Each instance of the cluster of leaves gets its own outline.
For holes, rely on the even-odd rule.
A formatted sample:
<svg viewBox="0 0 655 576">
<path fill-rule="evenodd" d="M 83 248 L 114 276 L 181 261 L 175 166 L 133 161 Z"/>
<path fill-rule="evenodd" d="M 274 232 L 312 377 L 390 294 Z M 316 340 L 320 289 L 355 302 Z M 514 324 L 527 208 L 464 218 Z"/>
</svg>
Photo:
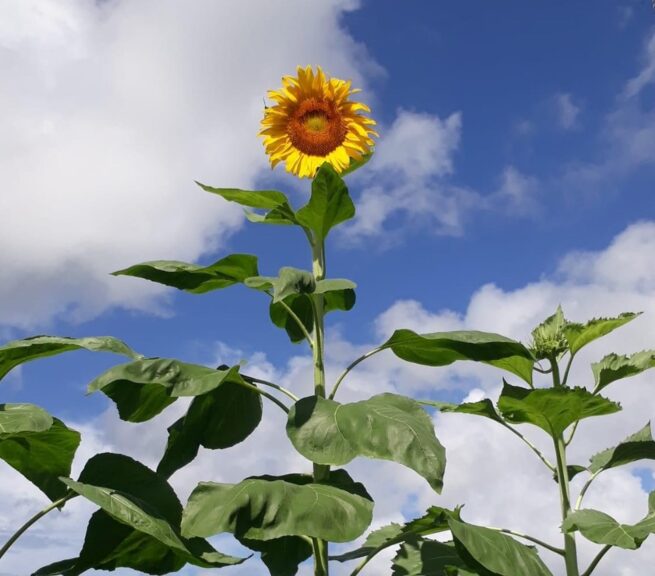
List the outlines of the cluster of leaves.
<svg viewBox="0 0 655 576">
<path fill-rule="evenodd" d="M 89 383 L 88 392 L 101 392 L 114 402 L 122 421 L 143 423 L 161 413 L 180 397 L 192 398 L 186 413 L 168 429 L 168 442 L 155 471 L 121 454 L 99 454 L 89 460 L 76 481 L 69 476 L 80 435 L 38 407 L 22 404 L 0 406 L 0 457 L 40 488 L 56 507 L 79 495 L 98 506 L 88 525 L 80 555 L 37 570 L 35 576 L 77 575 L 89 570 L 128 567 L 151 575 L 175 572 L 187 563 L 204 568 L 227 567 L 247 560 L 216 551 L 205 538 L 227 532 L 260 556 L 272 576 L 294 576 L 300 563 L 316 553 L 317 541 L 348 543 L 363 535 L 372 522 L 374 502 L 364 486 L 339 467 L 319 477 L 294 470 L 279 476 L 253 476 L 236 483 L 200 482 L 183 508 L 167 479 L 196 458 L 200 447 L 219 451 L 239 444 L 253 433 L 263 418 L 263 399 L 270 399 L 287 413 L 286 433 L 295 449 L 315 466 L 342 467 L 359 457 L 394 461 L 422 476 L 437 494 L 442 490 L 446 463 L 445 450 L 437 438 L 426 406 L 489 418 L 523 438 L 513 425 L 531 423 L 558 441 L 583 418 L 616 413 L 621 407 L 599 393 L 611 383 L 655 366 L 655 351 L 626 356 L 609 355 L 592 367 L 596 385 L 592 391 L 565 383 L 572 359 L 582 347 L 632 319 L 635 315 L 596 320 L 583 325 L 566 322 L 560 310 L 536 329 L 532 348 L 498 334 L 470 331 L 419 334 L 402 328 L 364 358 L 387 349 L 404 361 L 436 368 L 464 360 L 489 364 L 521 380 L 521 387 L 506 382 L 496 405 L 488 400 L 455 405 L 384 393 L 357 402 L 339 403 L 334 398 L 340 379 L 329 397 L 317 391 L 301 398 L 275 384 L 242 374 L 240 366 L 212 368 L 165 358 L 144 358 L 113 337 L 72 339 L 41 336 L 0 346 L 0 377 L 23 362 L 76 349 L 110 352 L 129 357 L 129 361 L 111 368 Z M 372 531 L 360 548 L 331 559 L 342 562 L 360 559 L 355 575 L 382 549 L 398 547 L 392 566 L 393 576 L 446 575 L 514 576 L 518 574 L 550 575 L 534 548 L 520 543 L 506 531 L 468 524 L 457 510 L 431 507 L 422 518 Z M 323 313 L 353 308 L 356 284 L 346 279 L 326 279 L 312 271 L 285 267 L 275 276 L 260 276 L 257 257 L 233 253 L 208 266 L 172 261 L 145 262 L 114 273 L 146 279 L 197 295 L 237 285 L 270 296 L 270 318 L 294 342 L 306 342 L 316 352 Z M 342 178 L 326 163 L 314 177 L 309 203 L 296 211 L 282 192 L 217 189 L 202 185 L 205 190 L 247 207 L 251 222 L 298 227 L 322 251 L 330 229 L 354 216 L 354 206 Z M 577 531 L 595 543 L 636 549 L 655 528 L 654 495 L 646 518 L 629 527 L 596 510 L 571 509 L 562 527 L 568 534 Z M 583 471 L 592 479 L 605 469 L 655 456 L 655 446 L 648 426 L 615 447 L 593 457 L 588 466 L 565 467 L 565 475 L 533 447 L 561 485 Z M 545 358 L 558 378 L 553 388 L 534 388 L 533 373 Z M 563 380 L 554 366 L 568 353 L 570 360 Z M 449 533 L 449 541 L 436 541 L 431 536 Z"/>
</svg>

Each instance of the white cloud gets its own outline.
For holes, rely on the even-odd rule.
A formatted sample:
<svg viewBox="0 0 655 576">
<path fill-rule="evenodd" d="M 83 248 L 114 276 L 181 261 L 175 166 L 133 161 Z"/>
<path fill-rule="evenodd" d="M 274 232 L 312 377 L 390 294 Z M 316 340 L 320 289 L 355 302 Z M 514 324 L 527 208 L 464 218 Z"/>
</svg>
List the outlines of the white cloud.
<svg viewBox="0 0 655 576">
<path fill-rule="evenodd" d="M 554 98 L 555 105 L 558 123 L 560 128 L 564 130 L 572 130 L 578 126 L 578 120 L 581 109 L 579 106 L 574 103 L 571 93 L 557 93 Z"/>
<path fill-rule="evenodd" d="M 353 79 L 357 85 L 378 68 L 340 25 L 340 16 L 357 5 L 351 0 L 324 1 L 308 10 L 304 1 L 231 3 L 200 0 L 183 5 L 171 0 L 95 2 L 91 0 L 7 0 L 0 5 L 0 65 L 3 71 L 3 89 L 0 95 L 0 178 L 4 184 L 0 200 L 0 263 L 4 276 L 0 292 L 0 317 L 5 325 L 30 329 L 59 316 L 78 321 L 91 317 L 112 305 L 162 311 L 163 293 L 156 285 L 108 276 L 111 271 L 142 260 L 164 258 L 194 260 L 219 247 L 242 223 L 241 210 L 197 189 L 193 179 L 226 186 L 249 186 L 268 163 L 257 135 L 264 93 L 299 64 L 320 63 L 332 74 Z"/>
<path fill-rule="evenodd" d="M 511 213 L 525 215 L 536 214 L 539 205 L 537 197 L 539 189 L 539 181 L 533 176 L 523 174 L 515 166 L 507 166 L 503 172 L 501 178 L 501 184 L 498 190 L 488 200 L 489 206 L 504 205 L 504 210 Z"/>
<path fill-rule="evenodd" d="M 476 329 L 494 331 L 526 341 L 532 328 L 561 304 L 570 320 L 581 321 L 600 315 L 614 315 L 628 310 L 644 311 L 644 315 L 606 338 L 590 345 L 580 353 L 569 380 L 576 385 L 590 384 L 589 364 L 611 350 L 623 354 L 655 346 L 655 269 L 648 265 L 655 250 L 655 222 L 640 222 L 625 229 L 606 249 L 596 252 L 572 252 L 564 258 L 555 274 L 509 292 L 489 283 L 474 293 L 465 311 L 430 310 L 429 304 L 402 300 L 380 315 L 374 326 L 376 343 L 384 340 L 395 328 L 406 327 L 421 331 Z M 418 515 L 430 504 L 449 506 L 464 503 L 464 519 L 531 533 L 554 543 L 560 543 L 557 489 L 549 474 L 524 444 L 493 422 L 467 415 L 447 414 L 435 416 L 436 431 L 449 452 L 445 488 L 441 497 L 433 493 L 425 481 L 411 471 L 391 463 L 356 460 L 349 468 L 355 478 L 365 482 L 376 501 L 375 526 L 403 518 L 401 514 Z M 471 400 L 498 395 L 501 374 L 492 369 L 462 362 L 439 370 L 405 364 L 390 354 L 383 353 L 359 365 L 342 384 L 340 401 L 355 401 L 388 390 L 416 396 L 443 398 L 447 392 Z M 308 465 L 292 449 L 283 429 L 284 415 L 271 405 L 267 405 L 262 426 L 245 442 L 227 451 L 202 451 L 195 463 L 171 479 L 183 501 L 198 480 L 236 481 L 253 474 L 309 470 Z M 648 385 L 652 372 L 612 384 L 606 395 L 621 402 L 624 411 L 610 417 L 586 420 L 580 427 L 570 453 L 570 463 L 585 463 L 590 455 L 625 438 L 655 416 L 655 400 Z M 148 424 L 126 424 L 118 420 L 113 407 L 83 428 L 88 443 L 84 456 L 109 447 L 132 455 L 152 465 L 164 448 L 166 426 L 179 416 L 185 405 L 179 402 Z M 31 550 L 40 545 L 48 559 L 76 552 L 88 510 L 72 511 L 70 519 L 55 516 L 18 546 L 4 568 L 12 575 L 26 573 Z M 587 506 L 603 509 L 622 521 L 633 522 L 645 514 L 647 497 L 632 466 L 602 474 L 588 493 Z M 312 371 L 310 358 L 300 353 L 284 366 L 274 366 L 260 353 L 247 369 L 286 386 L 300 395 L 307 394 Z M 655 541 L 650 540 L 637 552 L 612 551 L 602 562 L 599 574 L 634 576 L 655 561 Z M 328 381 L 333 382 L 346 364 L 375 345 L 354 345 L 336 331 L 328 340 Z M 10 488 L 16 504 L 3 527 L 41 506 L 34 503 L 34 491 L 5 470 L 0 487 Z M 219 344 L 211 364 L 237 361 L 247 354 Z M 525 426 L 520 429 L 552 458 L 552 448 L 543 433 Z M 226 575 L 264 574 L 254 561 L 225 571 Z M 596 548 L 581 541 L 582 564 L 587 564 Z M 382 559 L 370 566 L 370 573 L 388 573 L 388 560 Z M 556 557 L 544 554 L 556 576 L 565 574 Z M 339 566 L 334 571 L 337 576 L 344 576 L 351 571 Z M 581 488 L 582 476 L 573 481 L 574 492 Z M 652 461 L 637 466 L 655 472 Z"/>
<path fill-rule="evenodd" d="M 646 86 L 655 82 L 655 32 L 649 38 L 645 48 L 644 61 L 644 66 L 636 76 L 629 80 L 625 87 L 624 94 L 625 98 L 631 98 L 638 95 Z"/>
</svg>

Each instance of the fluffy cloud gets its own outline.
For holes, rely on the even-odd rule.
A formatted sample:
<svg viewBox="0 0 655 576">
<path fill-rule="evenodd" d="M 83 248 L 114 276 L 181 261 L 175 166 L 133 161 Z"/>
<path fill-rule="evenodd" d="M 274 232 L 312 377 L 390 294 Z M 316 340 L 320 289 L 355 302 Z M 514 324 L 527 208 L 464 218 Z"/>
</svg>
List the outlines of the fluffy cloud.
<svg viewBox="0 0 655 576">
<path fill-rule="evenodd" d="M 156 286 L 108 277 L 108 272 L 145 259 L 174 258 L 192 261 L 217 248 L 242 223 L 241 209 L 198 191 L 192 180 L 248 187 L 267 163 L 256 134 L 262 111 L 262 95 L 298 64 L 321 62 L 332 74 L 353 78 L 359 87 L 376 68 L 363 49 L 339 26 L 342 13 L 357 6 L 354 0 L 330 0 L 307 9 L 304 1 L 231 3 L 197 0 L 183 8 L 176 1 L 8 0 L 0 5 L 0 65 L 3 71 L 3 89 L 0 94 L 0 178 L 4 184 L 0 202 L 0 266 L 4 272 L 0 295 L 0 317 L 5 325 L 29 329 L 59 316 L 81 321 L 113 305 L 161 310 L 163 294 Z"/>
<path fill-rule="evenodd" d="M 554 101 L 558 124 L 562 130 L 571 130 L 577 127 L 578 119 L 581 109 L 580 107 L 573 102 L 572 94 L 567 93 L 559 93 L 555 95 Z"/>
<path fill-rule="evenodd" d="M 568 253 L 554 275 L 509 292 L 489 283 L 473 293 L 466 311 L 434 310 L 416 301 L 400 301 L 380 315 L 374 324 L 375 343 L 362 346 L 352 344 L 338 332 L 333 332 L 328 343 L 328 380 L 333 382 L 345 365 L 402 326 L 421 331 L 478 329 L 498 332 L 526 341 L 532 328 L 561 304 L 570 320 L 582 321 L 598 315 L 613 315 L 628 310 L 644 311 L 644 315 L 610 336 L 587 347 L 579 355 L 569 380 L 577 385 L 590 384 L 589 364 L 610 351 L 627 353 L 655 346 L 655 270 L 647 264 L 655 251 L 655 222 L 639 222 L 625 229 L 604 251 Z M 391 463 L 356 460 L 349 468 L 355 477 L 365 482 L 377 502 L 375 526 L 419 514 L 430 504 L 449 506 L 465 503 L 464 516 L 469 521 L 529 532 L 555 544 L 560 541 L 557 491 L 549 473 L 524 444 L 493 422 L 464 415 L 438 414 L 433 417 L 438 436 L 449 452 L 444 493 L 438 497 L 414 472 Z M 417 397 L 454 398 L 468 401 L 498 395 L 501 375 L 491 368 L 462 363 L 438 370 L 404 364 L 385 352 L 361 364 L 346 379 L 340 393 L 342 401 L 353 401 L 384 391 L 396 391 Z M 183 501 L 198 480 L 236 481 L 251 474 L 309 471 L 308 464 L 294 452 L 283 430 L 284 414 L 267 404 L 263 424 L 247 441 L 223 452 L 202 450 L 194 464 L 174 475 L 172 481 Z M 627 437 L 655 415 L 655 402 L 647 386 L 652 374 L 647 373 L 612 385 L 606 394 L 621 403 L 625 410 L 609 418 L 589 419 L 581 426 L 571 449 L 571 463 L 585 463 L 590 455 Z M 180 415 L 185 405 L 179 402 L 154 420 L 140 425 L 120 422 L 112 406 L 97 419 L 82 426 L 85 442 L 79 462 L 97 451 L 109 449 L 128 453 L 153 466 L 165 443 L 165 428 Z M 26 538 L 7 559 L 8 574 L 23 574 L 34 565 L 29 551 L 39 547 L 45 560 L 75 552 L 89 508 L 80 503 L 49 519 Z M 655 473 L 655 465 L 647 462 L 602 474 L 588 493 L 587 506 L 604 509 L 621 521 L 632 522 L 642 517 L 647 507 L 647 494 L 635 472 Z M 301 395 L 308 392 L 301 385 L 311 381 L 311 359 L 301 353 L 283 366 L 274 366 L 260 353 L 253 356 L 247 370 L 261 377 L 281 383 Z M 613 550 L 604 560 L 599 573 L 633 576 L 655 561 L 655 542 L 649 541 L 636 553 Z M 10 487 L 16 506 L 3 521 L 3 531 L 41 506 L 35 502 L 36 493 L 4 468 L 1 486 Z M 235 361 L 249 354 L 220 344 L 209 364 Z M 521 430 L 552 458 L 552 447 L 540 431 L 525 427 Z M 231 575 L 264 574 L 253 563 L 225 570 Z M 388 558 L 382 558 L 368 568 L 370 573 L 388 573 Z M 582 564 L 587 564 L 597 548 L 581 541 Z M 556 576 L 564 575 L 557 558 L 547 553 L 543 555 Z M 223 549 L 236 552 L 238 548 L 221 538 Z M 335 567 L 336 576 L 348 575 L 347 567 Z M 573 481 L 574 492 L 580 489 L 581 477 Z"/>
</svg>

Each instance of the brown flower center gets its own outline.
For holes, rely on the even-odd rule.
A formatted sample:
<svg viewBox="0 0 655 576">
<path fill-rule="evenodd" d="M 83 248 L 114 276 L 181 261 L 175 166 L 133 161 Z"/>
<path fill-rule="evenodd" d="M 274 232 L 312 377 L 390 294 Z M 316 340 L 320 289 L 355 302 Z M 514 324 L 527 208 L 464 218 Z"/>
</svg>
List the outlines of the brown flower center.
<svg viewBox="0 0 655 576">
<path fill-rule="evenodd" d="M 341 116 L 332 103 L 314 98 L 310 98 L 301 102 L 291 116 L 287 126 L 287 131 L 290 139 L 295 148 L 309 155 L 326 156 L 344 142 L 347 131 Z"/>
</svg>

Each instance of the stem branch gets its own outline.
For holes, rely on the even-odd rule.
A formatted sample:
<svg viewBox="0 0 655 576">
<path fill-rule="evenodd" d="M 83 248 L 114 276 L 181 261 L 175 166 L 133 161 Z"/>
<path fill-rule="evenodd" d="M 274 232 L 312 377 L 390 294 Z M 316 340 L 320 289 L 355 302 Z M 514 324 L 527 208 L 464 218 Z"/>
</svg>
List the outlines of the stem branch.
<svg viewBox="0 0 655 576">
<path fill-rule="evenodd" d="M 604 556 L 612 547 L 611 545 L 605 545 L 592 561 L 586 571 L 581 576 L 591 576 L 592 573 L 597 566 L 600 561 Z"/>
<path fill-rule="evenodd" d="M 508 534 L 530 541 L 543 547 L 559 555 L 564 556 L 565 554 L 565 550 L 552 545 L 545 542 L 529 535 L 528 535 L 508 529 L 492 527 L 488 527 L 489 529 Z"/>
</svg>

